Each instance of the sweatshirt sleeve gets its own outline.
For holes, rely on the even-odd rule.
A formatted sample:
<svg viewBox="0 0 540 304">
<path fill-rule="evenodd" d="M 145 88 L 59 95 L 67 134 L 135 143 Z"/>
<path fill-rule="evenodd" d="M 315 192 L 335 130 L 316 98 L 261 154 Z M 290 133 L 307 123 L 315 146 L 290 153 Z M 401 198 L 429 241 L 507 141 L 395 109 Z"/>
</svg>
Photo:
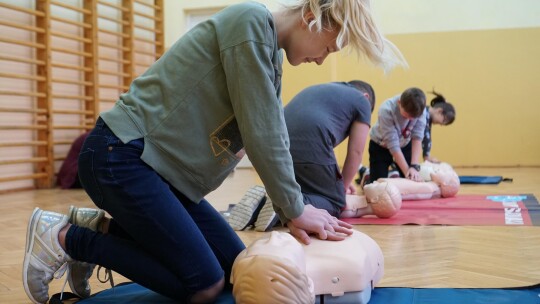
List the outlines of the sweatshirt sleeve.
<svg viewBox="0 0 540 304">
<path fill-rule="evenodd" d="M 276 92 L 276 86 L 280 81 L 280 67 L 272 59 L 273 47 L 267 44 L 253 41 L 246 41 L 221 51 L 222 61 L 233 109 L 239 128 L 246 152 L 265 186 L 277 212 L 284 223 L 301 215 L 304 207 L 300 186 L 295 182 L 292 160 L 289 150 L 289 140 L 284 118 L 282 104 Z"/>
<path fill-rule="evenodd" d="M 380 125 L 379 125 L 383 143 L 390 151 L 395 151 L 400 149 L 399 134 L 397 134 L 397 130 L 394 121 L 391 109 L 388 107 L 381 107 L 379 114 Z"/>
</svg>

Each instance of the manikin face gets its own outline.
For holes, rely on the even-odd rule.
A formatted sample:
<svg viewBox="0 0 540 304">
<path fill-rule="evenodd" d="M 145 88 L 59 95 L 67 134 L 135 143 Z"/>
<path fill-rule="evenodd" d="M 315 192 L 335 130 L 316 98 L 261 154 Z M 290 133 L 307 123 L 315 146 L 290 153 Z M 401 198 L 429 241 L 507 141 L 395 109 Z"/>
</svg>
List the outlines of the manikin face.
<svg viewBox="0 0 540 304">
<path fill-rule="evenodd" d="M 339 29 L 329 30 L 324 29 L 319 33 L 315 31 L 310 31 L 308 25 L 302 21 L 301 28 L 296 31 L 292 35 L 287 49 L 285 49 L 288 62 L 292 65 L 296 66 L 302 63 L 309 63 L 313 62 L 320 66 L 329 54 L 339 50 L 336 44 L 336 39 L 339 33 Z M 305 19 L 309 22 L 313 19 L 309 17 Z"/>
</svg>

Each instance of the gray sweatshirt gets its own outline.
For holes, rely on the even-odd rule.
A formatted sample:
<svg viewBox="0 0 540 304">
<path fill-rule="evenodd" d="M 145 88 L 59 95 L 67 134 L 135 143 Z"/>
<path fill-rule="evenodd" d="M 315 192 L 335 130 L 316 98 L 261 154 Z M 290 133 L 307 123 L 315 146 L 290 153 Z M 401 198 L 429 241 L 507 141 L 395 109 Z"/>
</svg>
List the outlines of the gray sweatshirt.
<svg viewBox="0 0 540 304">
<path fill-rule="evenodd" d="M 277 44 L 277 31 L 272 15 L 263 5 L 251 1 L 228 7 L 206 21 L 199 24 L 183 36 L 157 61 L 143 74 L 133 81 L 128 92 L 122 94 L 115 107 L 101 116 L 117 136 L 124 142 L 143 137 L 146 144 L 141 158 L 176 188 L 196 203 L 220 185 L 240 160 L 238 154 L 243 146 L 260 177 L 282 220 L 295 218 L 302 214 L 304 206 L 300 187 L 295 180 L 287 133 L 280 96 L 283 55 Z"/>
<path fill-rule="evenodd" d="M 391 152 L 396 151 L 405 146 L 414 138 L 421 141 L 423 139 L 426 123 L 425 112 L 419 117 L 415 119 L 406 119 L 400 114 L 398 102 L 400 95 L 397 95 L 383 102 L 380 107 L 377 121 L 370 131 L 370 138 L 377 144 L 390 150 Z"/>
</svg>

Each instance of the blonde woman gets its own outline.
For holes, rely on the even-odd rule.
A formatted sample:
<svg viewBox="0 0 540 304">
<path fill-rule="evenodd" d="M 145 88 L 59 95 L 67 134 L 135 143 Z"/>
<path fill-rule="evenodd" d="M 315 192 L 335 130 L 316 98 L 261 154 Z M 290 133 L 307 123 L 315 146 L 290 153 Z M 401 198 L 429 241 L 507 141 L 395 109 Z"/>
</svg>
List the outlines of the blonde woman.
<svg viewBox="0 0 540 304">
<path fill-rule="evenodd" d="M 321 65 L 330 53 L 339 51 L 347 45 L 385 68 L 404 62 L 399 52 L 382 37 L 372 19 L 368 0 L 315 1 L 303 0 L 274 14 L 259 3 L 247 2 L 228 7 L 186 33 L 157 61 L 143 74 L 133 81 L 128 92 L 121 95 L 115 107 L 101 115 L 83 147 L 79 159 L 79 175 L 83 186 L 98 208 L 106 210 L 113 218 L 103 218 L 103 212 L 74 208 L 68 216 L 36 209 L 30 218 L 23 269 L 23 283 L 28 296 L 34 303 L 45 303 L 48 298 L 48 285 L 54 273 L 67 263 L 69 270 L 68 278 L 71 288 L 82 297 L 91 293 L 87 281 L 95 264 L 109 268 L 142 285 L 183 303 L 208 303 L 213 301 L 227 285 L 234 258 L 246 247 L 204 196 L 219 186 L 246 152 L 261 178 L 280 218 L 298 238 L 309 244 L 308 234 L 316 234 L 320 239 L 343 240 L 343 234 L 351 234 L 351 226 L 310 205 L 305 205 L 299 185 L 295 181 L 280 97 L 283 49 L 291 65 L 313 62 Z"/>
</svg>

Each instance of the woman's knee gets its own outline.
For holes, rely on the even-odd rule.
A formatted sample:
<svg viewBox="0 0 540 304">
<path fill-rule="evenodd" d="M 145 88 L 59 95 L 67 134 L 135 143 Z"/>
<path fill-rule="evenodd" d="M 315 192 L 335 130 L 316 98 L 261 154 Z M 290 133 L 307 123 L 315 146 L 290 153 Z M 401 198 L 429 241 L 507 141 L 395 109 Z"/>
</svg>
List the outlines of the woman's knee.
<svg viewBox="0 0 540 304">
<path fill-rule="evenodd" d="M 190 302 L 194 304 L 205 303 L 213 303 L 215 300 L 220 294 L 224 287 L 224 285 L 225 281 L 223 277 L 219 281 L 210 287 L 206 289 L 196 292 L 191 298 Z"/>
</svg>

